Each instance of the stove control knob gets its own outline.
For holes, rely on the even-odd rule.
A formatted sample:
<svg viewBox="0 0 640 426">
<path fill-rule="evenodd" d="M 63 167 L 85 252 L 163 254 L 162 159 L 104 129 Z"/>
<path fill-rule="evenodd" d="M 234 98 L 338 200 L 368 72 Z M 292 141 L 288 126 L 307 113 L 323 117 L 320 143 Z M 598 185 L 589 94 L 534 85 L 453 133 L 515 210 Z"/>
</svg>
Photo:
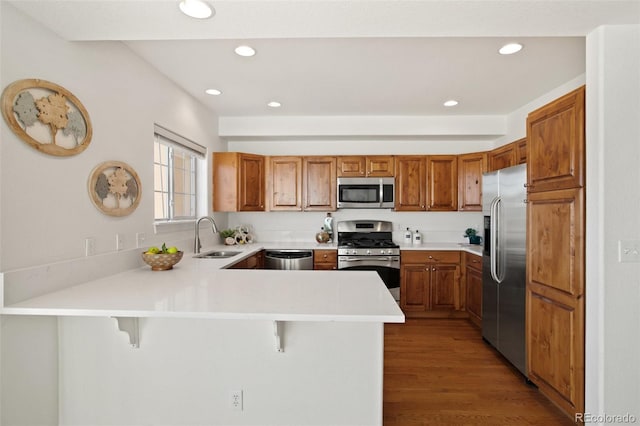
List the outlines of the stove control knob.
<svg viewBox="0 0 640 426">
<path fill-rule="evenodd" d="M 371 250 L 367 250 L 366 253 L 368 255 L 372 254 L 371 253 Z"/>
<path fill-rule="evenodd" d="M 357 250 L 355 249 L 353 249 L 351 254 L 353 255 L 357 255 Z"/>
<path fill-rule="evenodd" d="M 391 255 L 392 254 L 392 250 L 390 249 L 388 249 L 387 252 L 387 254 Z"/>
<path fill-rule="evenodd" d="M 381 251 L 380 249 L 380 254 L 383 254 L 384 256 L 385 252 L 383 248 Z"/>
</svg>

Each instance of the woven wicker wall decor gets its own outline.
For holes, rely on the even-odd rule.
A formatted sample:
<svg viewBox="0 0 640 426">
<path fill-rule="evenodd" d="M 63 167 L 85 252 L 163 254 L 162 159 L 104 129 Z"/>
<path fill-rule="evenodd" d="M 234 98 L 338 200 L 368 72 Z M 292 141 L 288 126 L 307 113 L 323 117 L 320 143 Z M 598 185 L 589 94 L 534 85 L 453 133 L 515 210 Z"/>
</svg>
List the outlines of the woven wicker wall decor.
<svg viewBox="0 0 640 426">
<path fill-rule="evenodd" d="M 90 175 L 88 182 L 88 189 L 90 197 L 93 203 L 99 210 L 108 215 L 113 216 L 125 216 L 130 214 L 136 209 L 140 202 L 142 191 L 140 180 L 135 170 L 125 163 L 117 161 L 108 161 L 100 164 L 94 168 Z"/>
<path fill-rule="evenodd" d="M 34 148 L 46 154 L 57 156 L 69 156 L 78 154 L 86 149 L 92 138 L 92 128 L 88 113 L 80 101 L 70 92 L 57 84 L 43 80 L 35 79 L 25 79 L 16 81 L 7 86 L 2 95 L 2 114 L 13 132 L 25 142 Z"/>
</svg>

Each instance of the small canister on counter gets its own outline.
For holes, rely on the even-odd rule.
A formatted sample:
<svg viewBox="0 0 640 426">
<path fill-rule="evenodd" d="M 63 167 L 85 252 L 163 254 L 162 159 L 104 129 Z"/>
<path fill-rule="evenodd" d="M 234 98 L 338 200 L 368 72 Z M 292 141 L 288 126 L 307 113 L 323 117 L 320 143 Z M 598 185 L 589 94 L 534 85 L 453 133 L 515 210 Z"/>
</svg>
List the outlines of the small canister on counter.
<svg viewBox="0 0 640 426">
<path fill-rule="evenodd" d="M 413 245 L 418 245 L 422 244 L 422 237 L 419 231 L 417 229 L 413 234 L 412 241 Z"/>
<path fill-rule="evenodd" d="M 404 234 L 404 243 L 405 245 L 409 245 L 412 244 L 412 234 L 408 227 L 407 228 Z"/>
</svg>

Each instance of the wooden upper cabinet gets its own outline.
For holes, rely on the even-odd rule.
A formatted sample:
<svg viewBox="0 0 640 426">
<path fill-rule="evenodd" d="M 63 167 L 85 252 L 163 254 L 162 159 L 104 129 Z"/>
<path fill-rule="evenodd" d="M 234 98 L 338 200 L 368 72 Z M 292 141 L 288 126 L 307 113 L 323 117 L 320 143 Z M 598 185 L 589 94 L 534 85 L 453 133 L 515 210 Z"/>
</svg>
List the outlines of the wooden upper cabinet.
<svg viewBox="0 0 640 426">
<path fill-rule="evenodd" d="M 517 164 L 517 154 L 515 145 L 512 143 L 500 147 L 493 150 L 488 153 L 488 171 L 494 171 L 505 168 L 513 166 Z"/>
<path fill-rule="evenodd" d="M 453 211 L 457 210 L 458 202 L 458 183 L 457 156 L 453 155 L 438 155 L 436 156 L 428 156 L 426 168 L 428 177 L 427 204 L 427 210 L 434 211 Z"/>
<path fill-rule="evenodd" d="M 341 156 L 337 158 L 337 176 L 340 177 L 394 177 L 394 165 L 393 156 Z"/>
<path fill-rule="evenodd" d="M 476 153 L 461 155 L 458 156 L 458 209 L 461 211 L 482 211 L 482 174 L 486 169 L 486 153 Z"/>
<path fill-rule="evenodd" d="M 275 156 L 268 159 L 268 209 L 272 211 L 302 211 L 303 207 L 303 193 L 302 176 L 303 162 L 302 157 L 294 156 Z"/>
<path fill-rule="evenodd" d="M 264 156 L 234 152 L 216 152 L 212 154 L 213 170 L 213 210 L 230 212 L 239 211 L 264 211 L 265 177 L 265 161 Z"/>
<path fill-rule="evenodd" d="M 395 167 L 394 160 L 393 156 L 366 156 L 366 175 L 372 177 L 395 177 Z"/>
<path fill-rule="evenodd" d="M 396 172 L 395 181 L 395 211 L 426 211 L 426 160 L 424 156 L 395 156 L 395 168 Z"/>
<path fill-rule="evenodd" d="M 342 177 L 361 177 L 365 176 L 366 172 L 366 164 L 365 157 L 361 156 L 341 156 L 337 158 L 337 176 Z"/>
<path fill-rule="evenodd" d="M 335 211 L 337 203 L 337 162 L 335 157 L 316 156 L 310 157 L 303 157 L 303 209 L 307 211 Z"/>
<path fill-rule="evenodd" d="M 527 135 L 528 191 L 533 192 L 582 187 L 584 183 L 585 117 L 585 90 L 584 86 L 530 113 L 527 119 Z"/>
</svg>

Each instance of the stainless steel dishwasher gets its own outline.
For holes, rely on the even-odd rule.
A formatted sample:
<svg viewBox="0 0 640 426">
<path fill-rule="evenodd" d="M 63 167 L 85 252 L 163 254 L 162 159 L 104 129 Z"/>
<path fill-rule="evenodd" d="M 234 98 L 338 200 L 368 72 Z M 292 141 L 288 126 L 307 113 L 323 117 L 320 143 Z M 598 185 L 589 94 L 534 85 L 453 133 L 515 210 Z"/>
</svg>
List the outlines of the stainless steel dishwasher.
<svg viewBox="0 0 640 426">
<path fill-rule="evenodd" d="M 265 250 L 265 269 L 290 270 L 313 270 L 313 250 L 288 249 L 286 250 Z"/>
</svg>

